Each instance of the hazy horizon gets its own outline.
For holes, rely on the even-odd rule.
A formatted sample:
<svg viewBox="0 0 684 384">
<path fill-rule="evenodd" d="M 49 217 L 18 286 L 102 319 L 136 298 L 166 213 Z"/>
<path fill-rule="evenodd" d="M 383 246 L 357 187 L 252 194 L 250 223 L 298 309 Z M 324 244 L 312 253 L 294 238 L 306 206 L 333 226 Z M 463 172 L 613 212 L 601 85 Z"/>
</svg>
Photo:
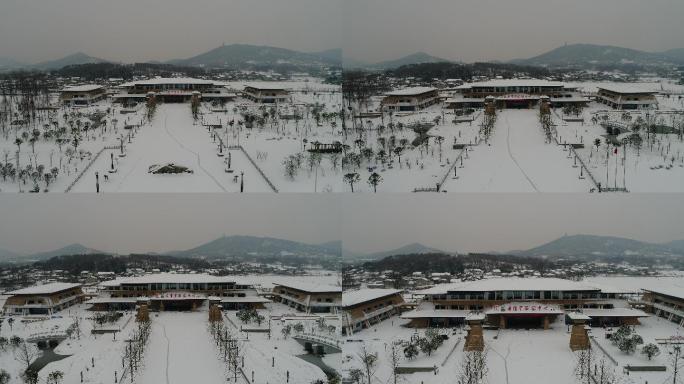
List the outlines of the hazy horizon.
<svg viewBox="0 0 684 384">
<path fill-rule="evenodd" d="M 151 0 L 144 2 L 129 0 L 110 1 L 104 0 L 60 0 L 49 2 L 37 0 L 3 0 L 0 9 L 0 56 L 31 64 L 56 59 L 79 52 L 103 59 L 118 62 L 162 61 L 188 58 L 220 46 L 223 42 L 273 46 L 301 51 L 312 52 L 341 47 L 341 21 L 338 16 L 341 12 L 342 0 L 251 0 L 197 0 L 190 2 L 182 0 Z"/>
<path fill-rule="evenodd" d="M 138 253 L 158 253 L 189 249 L 225 235 L 241 235 L 277 238 L 312 244 L 317 244 L 339 240 L 339 206 L 330 195 L 273 195 L 251 194 L 240 195 L 198 194 L 121 194 L 111 195 L 77 194 L 73 195 L 45 195 L 38 199 L 17 195 L 2 196 L 0 203 L 4 216 L 14 219 L 0 221 L 0 248 L 13 252 L 28 254 L 50 251 L 76 243 L 101 251 L 121 254 Z"/>
<path fill-rule="evenodd" d="M 373 253 L 391 250 L 413 243 L 419 243 L 448 252 L 503 252 L 529 249 L 566 235 L 581 234 L 603 236 L 614 236 L 655 243 L 684 239 L 679 228 L 671 225 L 684 215 L 681 196 L 676 194 L 583 195 L 578 194 L 469 194 L 440 196 L 405 194 L 372 195 L 362 194 L 286 195 L 146 194 L 80 195 L 48 195 L 35 199 L 20 195 L 5 195 L 0 200 L 3 215 L 14 219 L 0 222 L 0 248 L 16 253 L 29 254 L 54 250 L 75 243 L 101 251 L 121 254 L 138 253 L 161 253 L 192 248 L 223 236 L 239 235 L 277 238 L 311 244 L 342 240 L 343 249 L 356 253 Z"/>
<path fill-rule="evenodd" d="M 684 213 L 681 195 L 674 194 L 643 195 L 639 194 L 620 195 L 610 194 L 486 194 L 438 195 L 386 195 L 382 197 L 345 196 L 341 209 L 346 218 L 342 220 L 342 242 L 345 250 L 357 253 L 372 253 L 390 250 L 414 243 L 418 243 L 448 252 L 503 252 L 529 249 L 556 239 L 566 234 L 578 234 L 621 237 L 653 243 L 661 243 L 684 239 L 680 229 L 673 226 Z"/>
<path fill-rule="evenodd" d="M 504 2 L 496 0 L 429 0 L 418 2 L 407 0 L 346 0 L 345 5 L 346 21 L 344 31 L 343 47 L 345 58 L 370 63 L 397 58 L 420 51 L 446 59 L 465 62 L 507 60 L 532 57 L 563 45 L 581 43 L 617 46 L 653 52 L 684 48 L 681 38 L 684 30 L 680 15 L 684 14 L 684 2 L 672 0 L 656 0 L 645 2 L 638 0 L 605 0 L 600 2 L 580 0 L 570 2 L 558 0 L 520 0 Z"/>
<path fill-rule="evenodd" d="M 0 6 L 0 56 L 30 64 L 57 59 L 79 52 L 114 62 L 164 61 L 191 57 L 217 47 L 223 43 L 272 46 L 306 52 L 341 49 L 346 60 L 371 63 L 395 59 L 417 52 L 423 52 L 446 59 L 466 62 L 508 60 L 535 56 L 566 44 L 580 43 L 617 46 L 653 52 L 684 48 L 680 38 L 684 31 L 679 15 L 684 14 L 684 2 L 673 0 L 655 0 L 645 3 L 639 0 L 606 0 L 602 1 L 520 0 L 509 2 L 494 0 L 428 0 L 420 2 L 405 0 L 226 0 L 199 0 L 192 2 L 177 0 L 150 0 L 146 2 L 94 0 L 86 2 L 79 0 L 61 0 L 50 2 L 35 0 L 4 0 Z"/>
</svg>

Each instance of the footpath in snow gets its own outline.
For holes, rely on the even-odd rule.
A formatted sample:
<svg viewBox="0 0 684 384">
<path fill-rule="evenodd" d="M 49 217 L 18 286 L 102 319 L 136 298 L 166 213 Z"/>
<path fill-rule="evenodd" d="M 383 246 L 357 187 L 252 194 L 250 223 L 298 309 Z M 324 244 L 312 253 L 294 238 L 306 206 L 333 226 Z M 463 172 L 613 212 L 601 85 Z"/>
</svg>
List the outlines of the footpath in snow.
<svg viewBox="0 0 684 384">
<path fill-rule="evenodd" d="M 225 370 L 220 361 L 216 356 L 212 340 L 207 330 L 207 314 L 203 312 L 177 313 L 161 313 L 152 317 L 152 333 L 144 359 L 145 367 L 135 382 L 150 384 L 185 384 L 189 383 L 218 384 L 225 383 Z"/>
<path fill-rule="evenodd" d="M 240 151 L 231 151 L 232 168 L 235 173 L 225 173 L 224 157 L 217 156 L 218 144 L 213 142 L 209 132 L 198 121 L 195 125 L 188 104 L 164 104 L 159 106 L 151 124 L 142 127 L 130 144 L 125 144 L 127 156 L 119 159 L 119 150 L 106 150 L 94 163 L 88 171 L 74 187 L 72 192 L 95 192 L 95 172 L 99 172 L 101 192 L 240 192 L 240 183 L 233 179 L 244 170 L 245 192 L 271 192 L 270 188 L 244 154 Z M 158 175 L 147 173 L 150 165 L 172 163 L 190 168 L 193 174 Z M 117 166 L 117 172 L 112 174 L 108 173 L 111 165 L 111 153 L 113 153 Z M 106 174 L 109 180 L 103 180 Z"/>
<path fill-rule="evenodd" d="M 579 168 L 573 168 L 573 159 L 567 157 L 567 152 L 555 144 L 547 144 L 535 110 L 506 110 L 498 112 L 496 125 L 492 136 L 487 144 L 483 142 L 472 150 L 464 161 L 464 167 L 457 169 L 458 180 L 448 177 L 443 189 L 452 192 L 588 192 L 591 187 L 587 179 L 579 179 Z"/>
</svg>

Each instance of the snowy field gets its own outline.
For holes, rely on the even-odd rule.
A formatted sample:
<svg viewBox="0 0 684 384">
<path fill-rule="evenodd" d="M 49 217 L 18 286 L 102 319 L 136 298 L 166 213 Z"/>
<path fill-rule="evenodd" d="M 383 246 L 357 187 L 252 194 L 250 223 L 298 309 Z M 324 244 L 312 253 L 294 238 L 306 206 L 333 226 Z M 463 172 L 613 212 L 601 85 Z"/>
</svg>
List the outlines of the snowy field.
<svg viewBox="0 0 684 384">
<path fill-rule="evenodd" d="M 338 372 L 341 368 L 341 353 L 329 353 L 319 357 L 307 354 L 302 343 L 295 338 L 301 333 L 336 340 L 340 331 L 339 317 L 334 314 L 306 314 L 279 303 L 268 303 L 257 312 L 265 318 L 261 326 L 253 322 L 243 322 L 237 318 L 235 311 L 223 311 L 223 325 L 239 341 L 245 361 L 241 368 L 245 376 L 240 375 L 237 383 L 260 383 L 285 383 L 289 374 L 289 383 L 310 383 L 317 380 L 327 381 L 326 372 Z M 95 335 L 90 333 L 96 325 L 93 319 L 94 312 L 87 310 L 89 304 L 81 304 L 70 308 L 49 319 L 15 317 L 12 326 L 4 318 L 0 331 L 0 336 L 10 340 L 14 335 L 24 339 L 46 332 L 62 334 L 78 320 L 80 335 L 72 333 L 53 350 L 62 359 L 48 363 L 38 372 L 43 382 L 51 371 L 64 372 L 64 383 L 112 383 L 122 377 L 122 358 L 125 352 L 126 342 L 137 328 L 133 312 L 124 312 L 124 316 L 104 328 L 119 330 L 116 334 Z M 231 372 L 222 360 L 209 328 L 207 305 L 192 312 L 152 312 L 150 337 L 139 368 L 134 375 L 134 383 L 159 384 L 187 383 L 199 380 L 204 384 L 233 382 Z M 269 290 L 278 282 L 306 281 L 313 284 L 339 284 L 339 273 L 313 269 L 310 276 L 252 275 L 241 276 L 242 280 L 254 285 L 258 290 Z M 20 374 L 26 367 L 19 358 L 20 348 L 9 344 L 0 349 L 0 366 L 12 375 L 11 384 L 21 383 Z M 33 361 L 41 355 L 33 343 L 28 343 Z M 284 334 L 283 328 L 295 328 L 299 323 L 303 330 Z M 130 375 L 126 371 L 125 382 L 130 382 Z"/>
<path fill-rule="evenodd" d="M 546 142 L 546 138 L 539 123 L 536 111 L 528 110 L 503 110 L 498 113 L 495 129 L 489 142 L 482 143 L 469 153 L 469 158 L 464 164 L 464 168 L 457 170 L 458 179 L 448 178 L 444 189 L 449 191 L 470 192 L 588 192 L 591 186 L 584 180 L 579 178 L 579 170 L 573 168 L 573 160 L 568 158 L 568 153 L 561 147 Z"/>
<path fill-rule="evenodd" d="M 549 330 L 527 329 L 484 330 L 485 347 L 487 352 L 487 382 L 513 384 L 543 384 L 551 382 L 559 384 L 573 384 L 578 382 L 574 374 L 578 358 L 569 348 L 570 333 L 562 318 L 557 318 Z M 399 356 L 398 367 L 423 367 L 425 372 L 399 374 L 397 383 L 424 384 L 428 383 L 439 384 L 455 383 L 461 368 L 465 331 L 459 328 L 439 330 L 450 338 L 429 356 L 421 351 L 416 358 L 410 360 L 404 357 L 402 343 L 424 334 L 425 330 L 404 327 L 409 322 L 395 316 L 348 337 L 344 337 L 343 376 L 348 375 L 351 370 L 364 368 L 360 356 L 364 347 L 370 353 L 377 354 L 378 360 L 373 377 L 373 383 L 393 383 L 391 357 L 391 347 L 394 342 L 399 346 Z M 605 338 L 606 328 L 592 328 L 590 334 L 593 338 L 595 359 L 598 363 L 604 358 L 609 368 L 624 384 L 664 383 L 671 379 L 671 371 L 661 372 L 631 372 L 628 376 L 622 371 L 625 365 L 667 366 L 669 362 L 665 347 L 660 344 L 661 354 L 650 360 L 638 350 L 632 354 L 624 354 Z M 605 286 L 633 290 L 637 287 L 684 287 L 684 275 L 663 278 L 653 277 L 599 277 L 586 280 Z M 645 343 L 656 343 L 656 339 L 684 336 L 684 329 L 671 322 L 657 317 L 641 319 L 641 325 L 635 326 L 635 332 L 643 337 Z M 605 350 L 609 357 L 601 351 L 601 347 Z M 613 358 L 617 364 L 612 363 Z"/>
<path fill-rule="evenodd" d="M 53 111 L 39 111 L 33 121 L 18 123 L 6 117 L 0 139 L 0 162 L 3 166 L 0 190 L 10 192 L 38 190 L 56 192 L 94 192 L 98 172 L 101 192 L 239 192 L 242 179 L 244 192 L 350 192 L 408 192 L 433 189 L 440 183 L 444 192 L 588 192 L 597 187 L 577 164 L 583 162 L 597 183 L 612 188 L 625 188 L 631 192 L 684 192 L 684 141 L 675 133 L 638 133 L 642 138 L 641 144 L 616 147 L 606 143 L 606 132 L 600 122 L 618 122 L 628 127 L 639 119 L 669 126 L 682 125 L 684 106 L 684 87 L 664 80 L 651 80 L 636 85 L 659 92 L 659 111 L 625 113 L 610 110 L 594 101 L 581 113 L 582 122 L 566 120 L 561 109 L 554 109 L 555 140 L 548 142 L 540 124 L 537 109 L 500 111 L 491 137 L 487 141 L 481 136 L 482 111 L 477 111 L 462 122 L 456 121 L 453 112 L 436 105 L 415 113 L 405 112 L 379 117 L 356 117 L 358 111 L 376 111 L 382 97 L 374 97 L 362 106 L 356 106 L 353 113 L 343 108 L 340 87 L 321 83 L 320 78 L 303 81 L 260 83 L 291 90 L 292 102 L 268 106 L 255 104 L 239 97 L 223 106 L 202 102 L 197 120 L 193 118 L 189 104 L 160 104 L 151 118 L 147 117 L 147 108 L 141 104 L 134 110 L 126 110 L 105 100 L 87 108 L 60 107 Z M 149 174 L 149 166 L 169 163 L 186 167 L 193 173 Z M 342 143 L 342 152 L 313 155 L 308 151 L 316 142 L 323 144 Z M 426 141 L 418 143 L 414 124 L 430 124 Z M 594 92 L 601 83 L 573 83 L 588 95 Z M 577 149 L 578 159 L 559 143 L 583 143 L 585 148 Z M 253 82 L 230 82 L 227 87 L 236 91 Z M 634 133 L 628 128 L 614 139 L 620 142 Z M 373 173 L 381 177 L 375 186 L 368 182 Z M 468 145 L 468 151 L 453 148 L 454 143 Z M 346 179 L 346 174 L 356 174 L 356 181 Z M 249 128 L 245 120 L 249 117 L 255 120 Z M 126 157 L 120 157 L 122 141 Z M 347 130 L 343 130 L 342 110 Z"/>
</svg>

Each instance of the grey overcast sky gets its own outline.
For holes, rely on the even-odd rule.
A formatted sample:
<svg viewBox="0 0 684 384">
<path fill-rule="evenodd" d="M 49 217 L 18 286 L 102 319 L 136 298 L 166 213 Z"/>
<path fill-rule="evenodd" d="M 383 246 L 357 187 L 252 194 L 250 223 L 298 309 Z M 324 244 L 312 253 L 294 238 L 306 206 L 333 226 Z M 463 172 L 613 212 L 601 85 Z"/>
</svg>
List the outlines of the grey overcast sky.
<svg viewBox="0 0 684 384">
<path fill-rule="evenodd" d="M 95 57 L 124 62 L 173 59 L 189 57 L 219 46 L 223 42 L 268 45 L 303 51 L 315 51 L 341 47 L 341 0 L 46 0 L 0 0 L 0 57 L 9 57 L 31 63 L 58 58 L 80 51 Z"/>
<path fill-rule="evenodd" d="M 581 234 L 617 236 L 652 242 L 662 242 L 684 239 L 681 225 L 684 214 L 684 195 L 656 194 L 593 195 L 577 194 L 453 194 L 442 196 L 419 194 L 385 194 L 376 196 L 345 195 L 341 208 L 343 214 L 341 239 L 346 250 L 365 253 L 390 250 L 416 242 L 446 251 L 459 252 L 507 251 L 534 247 L 564 235 Z"/>
<path fill-rule="evenodd" d="M 531 57 L 567 43 L 588 43 L 623 46 L 636 49 L 655 51 L 684 47 L 684 25 L 681 21 L 684 14 L 684 0 L 439 0 L 345 0 L 344 55 L 348 58 L 369 62 L 391 59 L 421 51 L 447 59 L 469 62 L 480 60 L 505 60 Z"/>
<path fill-rule="evenodd" d="M 339 205 L 332 195 L 265 194 L 235 195 L 203 194 L 127 194 L 105 195 L 82 194 L 72 195 L 44 195 L 39 198 L 4 194 L 0 199 L 0 248 L 21 253 L 41 252 L 76 243 L 99 250 L 122 253 L 137 252 L 157 252 L 188 249 L 224 235 L 245 235 L 273 237 L 309 243 L 321 243 L 339 239 Z"/>
</svg>

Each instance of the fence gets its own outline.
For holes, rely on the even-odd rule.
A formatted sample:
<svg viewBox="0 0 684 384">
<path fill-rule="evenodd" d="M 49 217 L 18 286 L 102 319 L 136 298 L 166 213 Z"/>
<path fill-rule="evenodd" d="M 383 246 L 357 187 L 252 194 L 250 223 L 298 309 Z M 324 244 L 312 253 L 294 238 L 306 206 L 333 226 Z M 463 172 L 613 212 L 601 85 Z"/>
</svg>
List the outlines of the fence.
<svg viewBox="0 0 684 384">
<path fill-rule="evenodd" d="M 92 165 L 99 157 L 105 150 L 111 150 L 118 149 L 120 146 L 105 146 L 100 150 L 96 154 L 84 168 L 78 175 L 69 185 L 66 189 L 64 193 L 68 193 L 83 176 L 89 169 Z"/>
<path fill-rule="evenodd" d="M 595 340 L 593 336 L 590 336 L 590 339 L 593 344 L 597 346 L 610 361 L 615 365 L 619 365 L 617 361 L 606 351 L 602 345 Z"/>
<path fill-rule="evenodd" d="M 581 167 L 582 167 L 583 171 L 591 181 L 596 189 L 600 189 L 598 183 L 593 175 L 584 161 L 579 155 L 573 145 L 565 145 L 566 148 L 576 157 L 579 162 Z M 556 129 L 554 124 L 551 125 L 553 133 L 552 136 L 557 145 L 564 145 L 558 141 L 558 133 Z M 554 110 L 555 117 L 559 117 L 557 113 Z"/>
<path fill-rule="evenodd" d="M 257 170 L 262 177 L 273 191 L 278 194 L 278 191 L 274 184 L 270 180 L 247 152 L 241 145 L 235 145 L 233 146 L 227 146 L 226 149 L 231 150 L 241 150 L 251 163 Z"/>
</svg>

